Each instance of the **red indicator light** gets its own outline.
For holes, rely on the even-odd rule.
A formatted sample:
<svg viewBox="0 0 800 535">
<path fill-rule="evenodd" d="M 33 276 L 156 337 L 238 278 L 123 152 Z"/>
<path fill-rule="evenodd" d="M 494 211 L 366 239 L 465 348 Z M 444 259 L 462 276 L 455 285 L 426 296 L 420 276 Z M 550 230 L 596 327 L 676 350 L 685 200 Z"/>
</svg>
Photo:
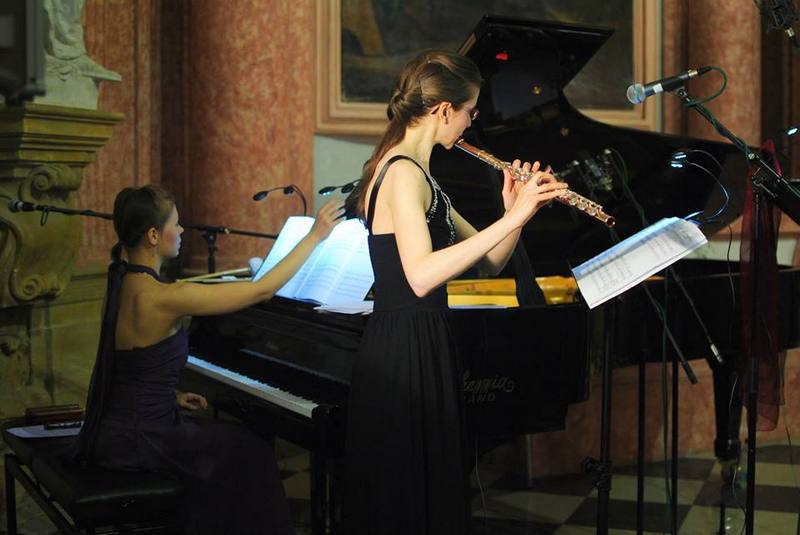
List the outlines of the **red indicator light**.
<svg viewBox="0 0 800 535">
<path fill-rule="evenodd" d="M 508 53 L 506 52 L 498 52 L 495 57 L 499 60 L 506 61 L 508 60 Z"/>
</svg>

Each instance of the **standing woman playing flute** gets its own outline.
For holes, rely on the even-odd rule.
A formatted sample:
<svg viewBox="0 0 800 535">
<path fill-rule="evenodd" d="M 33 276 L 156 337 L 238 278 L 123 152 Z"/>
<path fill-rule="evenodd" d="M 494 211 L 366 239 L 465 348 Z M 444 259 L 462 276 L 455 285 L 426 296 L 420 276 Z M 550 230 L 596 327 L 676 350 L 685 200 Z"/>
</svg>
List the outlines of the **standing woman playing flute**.
<svg viewBox="0 0 800 535">
<path fill-rule="evenodd" d="M 437 143 L 450 150 L 476 116 L 481 77 L 475 63 L 461 55 L 442 51 L 427 51 L 417 56 L 404 68 L 388 107 L 389 126 L 366 165 L 359 186 L 349 199 L 369 230 L 370 255 L 375 276 L 375 304 L 352 375 L 348 415 L 344 511 L 346 534 L 461 535 L 469 530 L 468 471 L 460 369 L 452 333 L 445 283 L 478 263 L 485 272 L 498 273 L 509 260 L 523 227 L 539 208 L 563 192 L 567 186 L 528 162 L 521 167 L 534 174 L 528 183 L 515 182 L 506 169 L 502 194 L 506 212 L 498 221 L 479 232 L 458 214 L 429 172 L 430 154 Z"/>
</svg>

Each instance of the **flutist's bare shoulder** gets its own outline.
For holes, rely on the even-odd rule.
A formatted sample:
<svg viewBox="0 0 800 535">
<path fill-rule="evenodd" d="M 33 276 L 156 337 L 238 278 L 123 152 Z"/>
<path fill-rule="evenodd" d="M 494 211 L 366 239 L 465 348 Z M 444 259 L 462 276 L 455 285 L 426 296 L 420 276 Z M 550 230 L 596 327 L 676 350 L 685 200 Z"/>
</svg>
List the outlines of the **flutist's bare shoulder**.
<svg viewBox="0 0 800 535">
<path fill-rule="evenodd" d="M 410 160 L 404 158 L 395 161 L 388 167 L 378 191 L 374 208 L 375 212 L 373 224 L 373 232 L 377 234 L 394 232 L 394 227 L 391 220 L 397 220 L 399 214 L 406 212 L 407 208 L 411 208 L 414 213 L 419 212 L 424 214 L 432 200 L 432 194 L 430 186 L 421 168 Z M 375 177 L 368 189 L 366 198 L 370 200 L 375 184 Z M 389 154 L 377 168 L 378 175 L 385 164 L 393 156 Z"/>
</svg>

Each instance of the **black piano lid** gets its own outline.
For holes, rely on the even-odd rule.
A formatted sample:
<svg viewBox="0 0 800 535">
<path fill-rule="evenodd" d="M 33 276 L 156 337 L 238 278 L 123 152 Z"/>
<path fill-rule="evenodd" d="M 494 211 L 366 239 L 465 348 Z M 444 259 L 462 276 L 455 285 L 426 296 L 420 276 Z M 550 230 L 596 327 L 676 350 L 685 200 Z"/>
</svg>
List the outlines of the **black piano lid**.
<svg viewBox="0 0 800 535">
<path fill-rule="evenodd" d="M 482 18 L 457 52 L 473 60 L 478 66 L 487 84 L 483 92 L 488 90 L 493 96 L 490 102 L 482 102 L 481 113 L 502 120 L 528 110 L 544 101 L 551 100 L 561 94 L 566 86 L 614 33 L 614 29 L 582 26 L 558 22 L 531 20 L 487 15 Z M 536 92 L 530 90 L 535 86 L 541 89 Z"/>
<path fill-rule="evenodd" d="M 571 162 L 600 155 L 607 147 L 619 153 L 625 162 L 630 186 L 651 224 L 665 217 L 681 217 L 704 209 L 707 216 L 720 206 L 723 199 L 715 178 L 726 186 L 732 198 L 727 211 L 715 222 L 701 227 L 707 236 L 717 232 L 740 215 L 747 178 L 747 167 L 743 156 L 732 144 L 637 130 L 601 123 L 586 116 L 571 105 L 562 90 L 613 34 L 613 30 L 560 23 L 484 16 L 459 50 L 477 63 L 485 82 L 477 104 L 481 114 L 464 137 L 504 160 L 540 161 L 562 172 Z M 537 275 L 568 274 L 570 268 L 614 245 L 604 225 L 569 208 L 557 204 L 550 209 L 541 209 L 526 227 L 522 237 Z M 460 151 L 437 148 L 431 158 L 431 172 L 450 197 L 456 210 L 480 230 L 500 217 L 498 173 Z M 617 221 L 617 230 L 622 239 L 642 229 L 639 214 L 623 193 L 617 176 L 613 192 L 595 197 Z M 684 148 L 705 150 L 721 162 L 722 171 L 708 158 L 695 152 L 691 159 L 707 168 L 711 175 L 696 167 L 672 168 L 670 162 L 673 152 Z M 566 178 L 571 188 L 582 195 L 592 196 L 582 178 L 573 174 Z M 620 92 L 625 91 L 626 81 L 620 81 Z"/>
</svg>

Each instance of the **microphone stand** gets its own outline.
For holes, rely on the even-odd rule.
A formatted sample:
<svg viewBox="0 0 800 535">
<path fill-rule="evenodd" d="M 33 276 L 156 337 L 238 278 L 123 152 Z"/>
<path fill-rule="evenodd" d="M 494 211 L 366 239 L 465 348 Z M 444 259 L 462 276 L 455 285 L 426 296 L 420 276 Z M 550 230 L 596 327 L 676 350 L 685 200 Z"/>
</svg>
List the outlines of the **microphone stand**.
<svg viewBox="0 0 800 535">
<path fill-rule="evenodd" d="M 85 210 L 64 208 L 52 205 L 40 205 L 16 199 L 11 199 L 7 204 L 9 211 L 13 213 L 38 211 L 41 212 L 40 225 L 43 226 L 47 223 L 50 212 L 60 213 L 66 215 L 75 215 L 92 217 L 110 220 L 113 220 L 113 215 L 109 213 L 98 212 L 91 210 Z"/>
<path fill-rule="evenodd" d="M 180 223 L 184 228 L 201 231 L 207 244 L 208 256 L 207 264 L 209 273 L 213 273 L 216 269 L 216 260 L 215 256 L 217 248 L 216 242 L 218 234 L 235 235 L 241 235 L 269 239 L 277 239 L 277 235 L 233 228 L 225 226 L 215 226 L 191 223 Z M 9 212 L 29 212 L 38 211 L 42 213 L 40 223 L 43 227 L 47 223 L 49 213 L 53 212 L 68 215 L 75 215 L 92 217 L 109 220 L 113 220 L 113 214 L 88 210 L 71 209 L 50 205 L 41 205 L 13 199 L 8 202 Z"/>
<path fill-rule="evenodd" d="M 752 268 L 753 280 L 751 311 L 752 322 L 747 407 L 747 493 L 745 515 L 745 527 L 747 535 L 753 535 L 754 531 L 756 460 L 758 375 L 759 367 L 756 346 L 759 282 L 757 275 L 760 258 L 758 244 L 760 238 L 760 207 L 762 196 L 775 202 L 777 206 L 796 222 L 800 222 L 800 193 L 755 152 L 751 152 L 747 144 L 716 119 L 712 113 L 704 106 L 695 102 L 689 95 L 685 88 L 681 87 L 674 92 L 683 102 L 686 107 L 693 109 L 711 124 L 719 134 L 728 139 L 745 154 L 750 164 L 758 168 L 751 178 L 751 183 L 754 192 L 753 209 L 754 224 L 753 229 Z"/>
<path fill-rule="evenodd" d="M 216 270 L 216 265 L 217 237 L 219 234 L 232 235 L 240 235 L 270 239 L 277 239 L 277 235 L 237 229 L 224 226 L 212 226 L 203 224 L 185 223 L 180 223 L 184 228 L 196 230 L 200 231 L 206 242 L 208 254 L 207 267 L 209 273 L 214 273 Z"/>
</svg>

